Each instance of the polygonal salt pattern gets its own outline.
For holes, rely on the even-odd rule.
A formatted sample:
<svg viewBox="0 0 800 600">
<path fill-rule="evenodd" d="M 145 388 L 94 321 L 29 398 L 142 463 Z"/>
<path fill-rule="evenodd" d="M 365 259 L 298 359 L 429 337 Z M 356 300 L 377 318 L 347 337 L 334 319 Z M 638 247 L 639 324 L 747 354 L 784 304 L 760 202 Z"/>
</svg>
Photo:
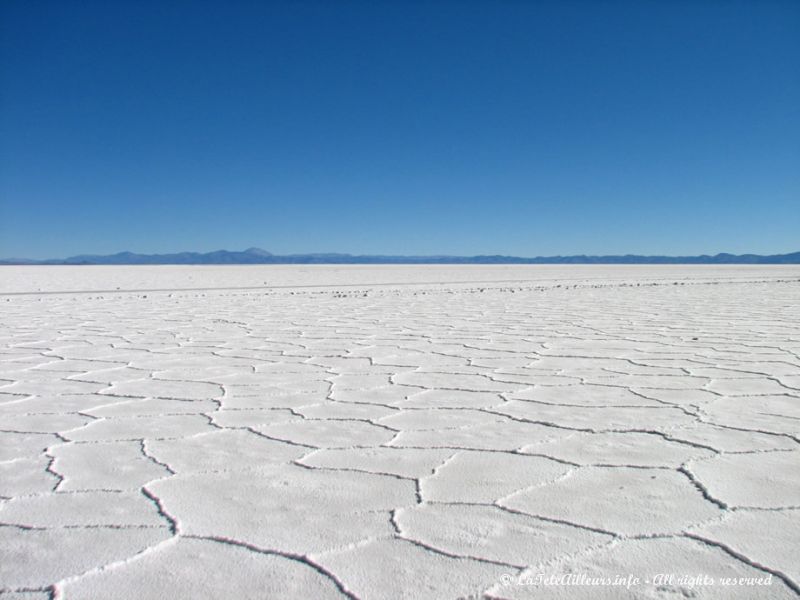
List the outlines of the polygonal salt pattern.
<svg viewBox="0 0 800 600">
<path fill-rule="evenodd" d="M 314 568 L 295 559 L 272 553 L 259 552 L 247 547 L 217 540 L 182 538 L 172 544 L 164 545 L 155 551 L 128 561 L 122 565 L 67 582 L 62 587 L 67 598 L 91 600 L 105 596 L 109 590 L 114 590 L 114 597 L 127 600 L 161 600 L 168 589 L 171 599 L 191 600 L 204 597 L 250 599 L 266 598 L 340 600 L 344 597 L 331 579 Z"/>
<path fill-rule="evenodd" d="M 795 583 L 800 582 L 800 567 L 795 553 L 785 551 L 795 546 L 800 538 L 800 508 L 790 510 L 738 510 L 727 515 L 725 519 L 699 526 L 691 531 L 700 537 L 723 545 L 761 565 L 768 565 L 790 578 Z"/>
<path fill-rule="evenodd" d="M 124 598 L 196 597 L 381 598 L 705 598 L 797 597 L 800 585 L 797 563 L 800 418 L 800 271 L 736 267 L 726 269 L 598 267 L 540 271 L 538 267 L 446 268 L 341 269 L 277 269 L 258 282 L 302 281 L 311 286 L 216 290 L 215 277 L 249 277 L 261 267 L 226 270 L 172 269 L 176 281 L 189 272 L 194 289 L 143 293 L 148 277 L 163 277 L 163 268 L 71 270 L 70 289 L 108 289 L 92 273 L 123 279 L 117 293 L 44 294 L 24 283 L 50 271 L 45 267 L 0 285 L 23 294 L 4 296 L 0 356 L 0 590 L 2 598 Z M 641 582 L 636 588 L 519 585 L 519 578 L 538 574 L 641 575 L 660 573 L 772 579 L 769 587 L 693 587 L 685 582 Z M 377 286 L 380 280 L 410 282 Z"/>
<path fill-rule="evenodd" d="M 501 501 L 502 505 L 534 516 L 570 522 L 581 526 L 628 536 L 655 534 L 677 534 L 689 526 L 719 516 L 720 508 L 709 502 L 685 475 L 672 470 L 631 468 L 587 467 L 578 470 L 551 484 L 521 491 Z"/>
<path fill-rule="evenodd" d="M 741 454 L 727 454 L 691 463 L 688 467 L 706 487 L 711 495 L 728 505 L 735 507 L 752 507 L 774 509 L 800 507 L 800 451 L 773 451 L 768 452 Z"/>
</svg>

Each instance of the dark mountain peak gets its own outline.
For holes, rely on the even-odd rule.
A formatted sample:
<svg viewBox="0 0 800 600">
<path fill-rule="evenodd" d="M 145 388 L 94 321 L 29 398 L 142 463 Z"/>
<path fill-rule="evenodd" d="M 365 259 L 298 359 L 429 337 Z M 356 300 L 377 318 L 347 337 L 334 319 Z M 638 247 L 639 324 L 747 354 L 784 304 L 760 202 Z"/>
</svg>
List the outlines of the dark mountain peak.
<svg viewBox="0 0 800 600">
<path fill-rule="evenodd" d="M 262 256 L 266 257 L 273 256 L 273 254 L 267 251 L 257 247 L 250 247 L 243 252 L 243 253 L 258 256 Z"/>
</svg>

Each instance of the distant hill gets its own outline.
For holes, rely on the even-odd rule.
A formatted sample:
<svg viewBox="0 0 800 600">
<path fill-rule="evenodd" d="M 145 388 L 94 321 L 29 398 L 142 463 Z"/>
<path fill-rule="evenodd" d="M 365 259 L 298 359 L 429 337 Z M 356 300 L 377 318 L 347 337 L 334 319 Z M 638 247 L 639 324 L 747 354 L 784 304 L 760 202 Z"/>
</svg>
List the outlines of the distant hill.
<svg viewBox="0 0 800 600">
<path fill-rule="evenodd" d="M 540 257 L 529 258 L 499 255 L 457 256 L 407 256 L 338 254 L 334 253 L 275 255 L 258 248 L 250 248 L 243 251 L 220 250 L 206 253 L 188 252 L 169 254 L 141 254 L 125 252 L 109 255 L 80 255 L 62 259 L 33 260 L 25 259 L 0 259 L 0 265 L 162 265 L 289 264 L 800 264 L 800 252 L 776 255 L 760 255 L 752 254 L 736 255 L 724 253 L 714 255 L 686 256 L 657 256 L 623 255 L 592 256 L 586 255 Z"/>
</svg>

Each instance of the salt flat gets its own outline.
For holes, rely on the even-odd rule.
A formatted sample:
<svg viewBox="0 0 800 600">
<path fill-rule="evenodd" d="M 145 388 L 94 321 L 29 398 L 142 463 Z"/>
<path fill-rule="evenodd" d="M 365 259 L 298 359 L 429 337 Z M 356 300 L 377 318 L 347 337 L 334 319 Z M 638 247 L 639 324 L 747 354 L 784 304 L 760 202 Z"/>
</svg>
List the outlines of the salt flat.
<svg viewBox="0 0 800 600">
<path fill-rule="evenodd" d="M 0 588 L 3 598 L 556 598 L 794 598 L 800 590 L 800 267 L 575 266 L 371 267 L 0 267 Z"/>
</svg>

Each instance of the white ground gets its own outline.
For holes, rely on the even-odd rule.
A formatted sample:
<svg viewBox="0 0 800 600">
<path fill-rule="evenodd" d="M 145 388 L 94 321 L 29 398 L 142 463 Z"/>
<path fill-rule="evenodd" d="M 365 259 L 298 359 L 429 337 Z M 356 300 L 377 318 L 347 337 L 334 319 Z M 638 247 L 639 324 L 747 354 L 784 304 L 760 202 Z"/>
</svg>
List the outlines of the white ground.
<svg viewBox="0 0 800 600">
<path fill-rule="evenodd" d="M 294 598 L 427 599 L 484 598 L 797 598 L 800 587 L 800 268 L 795 267 L 0 267 L 0 598 Z"/>
</svg>

